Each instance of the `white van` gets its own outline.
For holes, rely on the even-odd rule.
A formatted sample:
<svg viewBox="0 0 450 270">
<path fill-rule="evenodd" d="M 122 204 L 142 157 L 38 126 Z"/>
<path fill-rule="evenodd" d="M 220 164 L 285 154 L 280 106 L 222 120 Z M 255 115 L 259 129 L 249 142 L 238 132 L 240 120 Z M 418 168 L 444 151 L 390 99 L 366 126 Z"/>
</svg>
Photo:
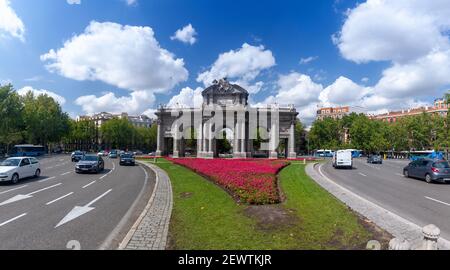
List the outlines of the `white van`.
<svg viewBox="0 0 450 270">
<path fill-rule="evenodd" d="M 332 162 L 334 168 L 350 168 L 350 170 L 353 166 L 353 163 L 352 152 L 348 150 L 339 150 L 335 152 L 334 151 Z"/>
</svg>

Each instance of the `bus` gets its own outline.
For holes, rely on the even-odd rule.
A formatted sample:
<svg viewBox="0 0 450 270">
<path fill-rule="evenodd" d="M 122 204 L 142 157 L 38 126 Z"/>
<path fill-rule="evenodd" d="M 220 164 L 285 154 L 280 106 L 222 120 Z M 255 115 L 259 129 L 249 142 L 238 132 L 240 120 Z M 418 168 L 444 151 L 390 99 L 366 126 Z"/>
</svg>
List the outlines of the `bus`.
<svg viewBox="0 0 450 270">
<path fill-rule="evenodd" d="M 320 149 L 322 150 L 318 150 L 315 152 L 315 156 L 318 157 L 333 157 L 333 151 L 331 150 L 326 150 Z"/>
<path fill-rule="evenodd" d="M 12 148 L 10 155 L 12 157 L 22 157 L 26 156 L 33 157 L 45 155 L 46 152 L 45 147 L 38 145 L 17 145 Z"/>
<path fill-rule="evenodd" d="M 347 149 L 347 151 L 351 151 L 352 155 L 352 158 L 358 158 L 362 156 L 362 150 L 352 149 Z"/>
<path fill-rule="evenodd" d="M 430 150 L 426 151 L 413 151 L 409 152 L 409 158 L 412 162 L 413 161 L 423 158 L 434 159 L 443 160 L 444 158 L 444 153 L 442 152 L 437 152 L 433 150 Z"/>
</svg>

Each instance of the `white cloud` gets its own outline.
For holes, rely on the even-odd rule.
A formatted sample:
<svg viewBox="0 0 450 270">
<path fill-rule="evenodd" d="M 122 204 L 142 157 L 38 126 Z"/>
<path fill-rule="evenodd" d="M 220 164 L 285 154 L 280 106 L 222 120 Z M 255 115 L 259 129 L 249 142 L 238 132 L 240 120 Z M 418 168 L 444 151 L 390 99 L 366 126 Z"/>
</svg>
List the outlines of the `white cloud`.
<svg viewBox="0 0 450 270">
<path fill-rule="evenodd" d="M 11 36 L 19 39 L 23 42 L 25 39 L 24 35 L 25 33 L 25 28 L 24 24 L 12 8 L 9 0 L 0 0 L 0 37 L 5 36 Z"/>
<path fill-rule="evenodd" d="M 197 33 L 195 29 L 193 28 L 191 24 L 189 24 L 181 29 L 180 29 L 175 32 L 174 36 L 171 37 L 171 40 L 178 40 L 184 43 L 189 43 L 187 44 L 193 45 L 197 40 L 195 36 L 197 35 Z"/>
<path fill-rule="evenodd" d="M 106 93 L 102 96 L 90 95 L 80 97 L 75 100 L 75 104 L 81 106 L 83 111 L 87 114 L 91 114 L 105 111 L 103 112 L 119 113 L 126 112 L 132 114 L 140 114 L 145 111 L 149 108 L 153 106 L 155 98 L 152 92 L 146 91 L 134 91 L 129 96 L 117 97 L 114 93 L 110 92 Z"/>
<path fill-rule="evenodd" d="M 351 80 L 345 77 L 340 76 L 332 85 L 327 87 L 320 93 L 319 98 L 322 103 L 326 106 L 343 105 L 347 105 L 352 104 L 359 101 L 369 93 L 370 89 L 359 85 L 355 83 Z"/>
<path fill-rule="evenodd" d="M 41 60 L 49 63 L 45 66 L 52 72 L 56 72 L 65 77 L 77 80 L 98 80 L 125 89 L 135 91 L 165 91 L 170 89 L 180 82 L 187 80 L 188 72 L 184 67 L 184 59 L 175 59 L 174 55 L 161 47 L 155 38 L 151 27 L 125 26 L 109 22 L 101 23 L 93 21 L 85 30 L 85 32 L 65 42 L 64 46 L 56 51 L 52 49 L 48 53 L 41 56 Z"/>
<path fill-rule="evenodd" d="M 306 106 L 312 103 L 317 102 L 320 94 L 323 89 L 323 86 L 312 81 L 312 79 L 307 75 L 301 74 L 296 72 L 292 72 L 291 74 L 285 75 L 280 76 L 277 83 L 278 87 L 278 93 L 274 96 L 270 96 L 266 99 L 265 103 L 278 103 L 282 105 L 294 104 L 298 108 Z"/>
<path fill-rule="evenodd" d="M 448 0 L 435 0 L 431 1 L 415 0 L 398 0 L 394 1 L 384 0 L 368 0 L 348 12 L 348 16 L 340 32 L 335 40 L 342 54 L 345 58 L 356 62 L 379 61 L 383 60 L 400 62 L 407 61 L 427 55 L 430 51 L 450 48 L 446 33 L 450 28 L 450 6 Z"/>
<path fill-rule="evenodd" d="M 240 49 L 236 50 L 232 50 L 228 52 L 220 54 L 218 58 L 209 70 L 198 75 L 197 80 L 198 82 L 202 82 L 205 86 L 209 86 L 214 80 L 226 77 L 232 79 L 249 84 L 263 71 L 275 65 L 275 58 L 270 50 L 265 50 L 264 46 L 254 46 L 244 43 Z"/>
<path fill-rule="evenodd" d="M 79 4 L 77 5 L 81 4 L 81 0 L 67 0 L 67 3 L 71 5 L 75 4 Z"/>
<path fill-rule="evenodd" d="M 52 72 L 56 72 L 65 77 L 81 81 L 87 80 L 94 81 L 101 81 L 117 87 L 132 91 L 131 96 L 117 97 L 111 93 L 99 97 L 92 95 L 81 97 L 75 103 L 81 106 L 85 112 L 92 113 L 104 110 L 133 112 L 142 112 L 152 104 L 155 92 L 166 92 L 179 83 L 187 80 L 189 72 L 185 69 L 183 59 L 176 59 L 174 55 L 161 47 L 155 37 L 151 27 L 127 26 L 109 22 L 101 23 L 92 21 L 82 34 L 77 35 L 65 42 L 63 47 L 57 50 L 52 50 L 41 56 L 41 60 L 47 62 L 46 68 Z"/>
<path fill-rule="evenodd" d="M 363 63 L 373 61 L 389 61 L 392 65 L 383 71 L 381 79 L 368 91 L 368 95 L 361 100 L 361 104 L 371 110 L 378 110 L 395 107 L 399 104 L 410 105 L 424 104 L 418 99 L 425 97 L 442 95 L 442 89 L 450 85 L 450 42 L 449 38 L 450 22 L 450 6 L 447 0 L 424 1 L 418 0 L 398 0 L 394 1 L 382 0 L 369 0 L 346 12 L 347 16 L 341 31 L 333 38 L 343 57 L 357 63 Z"/>
<path fill-rule="evenodd" d="M 320 57 L 316 56 L 312 56 L 305 58 L 301 58 L 300 60 L 300 64 L 302 64 L 302 65 L 310 63 L 318 59 Z"/>
<path fill-rule="evenodd" d="M 168 106 L 173 107 L 181 107 L 198 108 L 202 106 L 203 100 L 202 93 L 203 89 L 199 87 L 195 89 L 195 90 L 189 87 L 186 87 L 181 90 L 179 94 L 172 97 L 168 104 Z"/>
<path fill-rule="evenodd" d="M 34 89 L 34 88 L 30 86 L 26 86 L 16 91 L 20 94 L 18 95 L 25 96 L 28 92 L 32 92 L 35 96 L 46 95 L 53 98 L 53 99 L 61 105 L 63 105 L 66 103 L 66 99 L 63 97 L 59 95 L 54 92 L 43 89 Z"/>
</svg>

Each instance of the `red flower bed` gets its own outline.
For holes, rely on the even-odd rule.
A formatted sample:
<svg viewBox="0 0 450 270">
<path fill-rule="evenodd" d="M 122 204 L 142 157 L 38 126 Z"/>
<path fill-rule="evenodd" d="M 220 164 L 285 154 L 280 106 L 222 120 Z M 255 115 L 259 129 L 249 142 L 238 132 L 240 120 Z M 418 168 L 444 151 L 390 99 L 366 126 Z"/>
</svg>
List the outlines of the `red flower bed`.
<svg viewBox="0 0 450 270">
<path fill-rule="evenodd" d="M 194 159 L 186 158 L 184 159 L 168 159 L 173 162 L 191 169 L 196 172 L 205 176 L 238 196 L 241 201 L 252 204 L 268 204 L 280 202 L 277 186 L 276 175 L 280 170 L 290 163 L 286 161 L 262 159 Z"/>
</svg>

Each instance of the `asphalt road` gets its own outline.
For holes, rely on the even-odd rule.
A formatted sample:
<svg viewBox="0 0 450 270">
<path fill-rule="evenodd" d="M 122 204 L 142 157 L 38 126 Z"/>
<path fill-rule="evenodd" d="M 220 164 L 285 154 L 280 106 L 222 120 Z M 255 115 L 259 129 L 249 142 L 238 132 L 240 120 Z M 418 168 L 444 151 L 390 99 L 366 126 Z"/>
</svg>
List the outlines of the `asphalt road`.
<svg viewBox="0 0 450 270">
<path fill-rule="evenodd" d="M 382 165 L 376 164 L 367 164 L 365 159 L 354 159 L 354 170 L 334 169 L 330 162 L 319 167 L 319 170 L 329 178 L 342 186 L 396 214 L 420 226 L 424 226 L 430 224 L 434 224 L 441 229 L 441 236 L 448 240 L 450 237 L 450 185 L 436 183 L 428 184 L 422 180 L 407 178 L 403 177 L 402 172 L 408 161 L 404 160 L 386 160 Z"/>
<path fill-rule="evenodd" d="M 29 249 L 46 250 L 60 250 L 76 248 L 93 250 L 101 248 L 112 249 L 117 247 L 143 209 L 154 188 L 155 177 L 152 171 L 143 166 L 127 167 L 119 166 L 117 159 L 105 158 L 105 171 L 99 174 L 85 174 L 79 175 L 74 172 L 75 163 L 70 162 L 70 156 L 60 155 L 40 160 L 42 173 L 40 178 L 23 180 L 16 185 L 6 184 L 0 184 L 0 250 L 15 250 Z"/>
</svg>

